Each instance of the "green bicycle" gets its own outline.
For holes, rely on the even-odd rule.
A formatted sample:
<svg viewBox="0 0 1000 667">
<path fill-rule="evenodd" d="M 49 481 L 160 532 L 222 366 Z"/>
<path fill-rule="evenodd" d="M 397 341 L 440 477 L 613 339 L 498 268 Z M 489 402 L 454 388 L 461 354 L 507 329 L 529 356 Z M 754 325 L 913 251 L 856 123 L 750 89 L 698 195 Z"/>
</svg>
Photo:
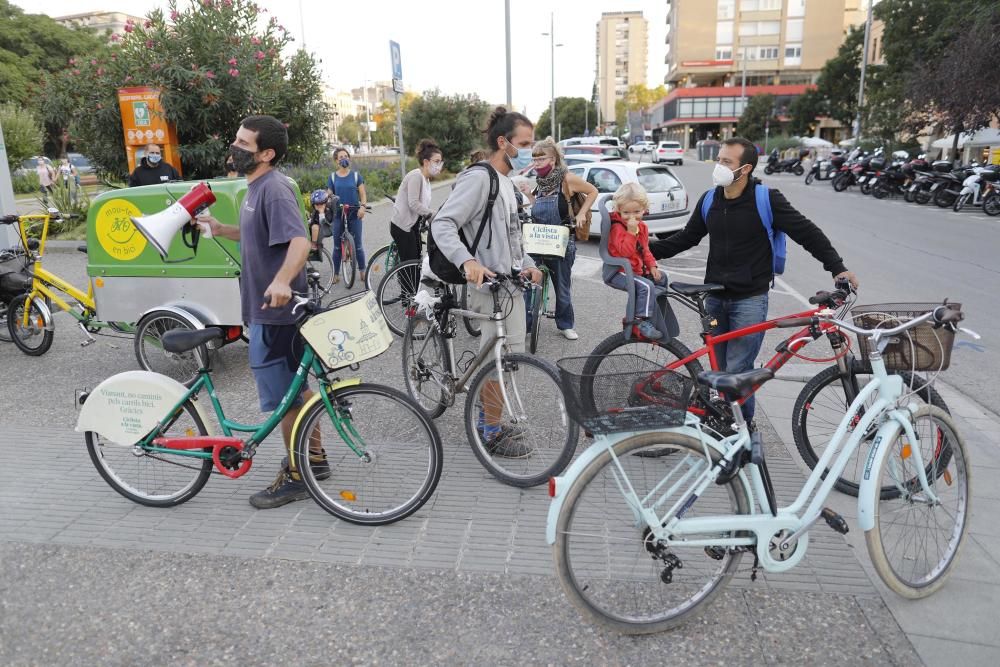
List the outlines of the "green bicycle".
<svg viewBox="0 0 1000 667">
<path fill-rule="evenodd" d="M 555 311 L 549 309 L 549 302 L 550 272 L 547 266 L 541 264 L 536 267 L 542 272 L 542 281 L 539 286 L 525 291 L 525 295 L 528 323 L 528 349 L 531 354 L 536 354 L 541 320 L 545 318 L 555 319 Z"/>
<path fill-rule="evenodd" d="M 304 310 L 298 329 L 305 346 L 295 378 L 275 411 L 262 424 L 243 424 L 226 418 L 208 368 L 202 367 L 190 389 L 156 373 L 133 371 L 113 376 L 80 398 L 81 410 L 76 430 L 84 432 L 90 458 L 105 481 L 122 496 L 146 506 L 171 507 L 191 499 L 203 488 L 213 472 L 233 479 L 248 472 L 258 447 L 288 413 L 310 373 L 320 386 L 301 408 L 292 430 L 292 468 L 297 468 L 311 496 L 324 510 L 345 521 L 366 525 L 385 525 L 414 514 L 432 495 L 441 476 L 443 461 L 441 438 L 434 424 L 414 401 L 395 389 L 354 379 L 340 380 L 334 373 L 387 350 L 392 337 L 378 319 L 377 307 L 369 291 L 342 298 L 323 310 L 313 301 L 296 294 L 294 311 Z M 215 326 L 200 330 L 166 332 L 161 340 L 165 350 L 178 354 L 215 341 L 224 333 Z M 212 435 L 199 396 L 206 392 L 223 435 Z M 248 437 L 237 437 L 234 432 L 249 433 Z"/>
</svg>

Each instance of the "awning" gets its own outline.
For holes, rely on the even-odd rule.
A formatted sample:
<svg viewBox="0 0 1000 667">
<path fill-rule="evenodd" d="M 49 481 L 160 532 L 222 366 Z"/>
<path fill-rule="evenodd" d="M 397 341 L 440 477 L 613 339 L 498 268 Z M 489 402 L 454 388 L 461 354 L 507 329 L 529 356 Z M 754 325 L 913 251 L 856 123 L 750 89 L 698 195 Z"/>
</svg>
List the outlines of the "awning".
<svg viewBox="0 0 1000 667">
<path fill-rule="evenodd" d="M 828 148 L 833 147 L 833 143 L 818 137 L 803 137 L 799 140 L 801 146 L 812 148 Z"/>
<path fill-rule="evenodd" d="M 962 148 L 966 146 L 985 146 L 1000 145 L 1000 129 L 989 128 L 985 128 L 972 133 L 963 133 L 959 135 L 958 147 Z M 954 141 L 954 134 L 932 142 L 932 147 L 939 148 L 952 148 Z"/>
</svg>

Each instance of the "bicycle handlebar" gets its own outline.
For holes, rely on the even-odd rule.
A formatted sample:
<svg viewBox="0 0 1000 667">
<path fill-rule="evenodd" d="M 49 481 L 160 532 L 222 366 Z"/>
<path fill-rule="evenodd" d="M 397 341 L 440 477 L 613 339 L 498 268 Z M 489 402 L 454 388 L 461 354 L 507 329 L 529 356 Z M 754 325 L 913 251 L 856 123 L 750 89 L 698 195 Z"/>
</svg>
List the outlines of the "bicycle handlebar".
<svg viewBox="0 0 1000 667">
<path fill-rule="evenodd" d="M 787 319 L 776 323 L 777 328 L 785 328 L 807 326 L 823 321 L 828 322 L 853 333 L 868 337 L 880 337 L 896 335 L 932 319 L 937 326 L 950 326 L 953 330 L 958 328 L 956 324 L 964 319 L 964 312 L 949 306 L 946 302 L 930 311 L 892 328 L 865 329 L 856 325 L 852 322 L 836 319 L 831 312 L 822 312 L 813 317 Z"/>
</svg>

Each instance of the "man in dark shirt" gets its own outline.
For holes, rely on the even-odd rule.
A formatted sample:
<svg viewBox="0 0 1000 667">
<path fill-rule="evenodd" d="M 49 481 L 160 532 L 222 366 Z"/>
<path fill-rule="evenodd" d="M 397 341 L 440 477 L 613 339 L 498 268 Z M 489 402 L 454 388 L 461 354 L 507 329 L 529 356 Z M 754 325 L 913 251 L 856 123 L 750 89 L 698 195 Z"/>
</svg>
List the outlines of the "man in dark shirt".
<svg viewBox="0 0 1000 667">
<path fill-rule="evenodd" d="M 744 138 L 735 137 L 722 142 L 713 177 L 716 186 L 713 200 L 706 220 L 701 216 L 703 194 L 685 228 L 666 239 L 650 243 L 650 250 L 657 259 L 669 258 L 699 244 L 705 235 L 710 236 L 705 282 L 722 284 L 725 289 L 708 297 L 705 302 L 706 308 L 717 322 L 712 334 L 720 334 L 765 321 L 767 317 L 768 293 L 774 278 L 771 242 L 757 210 L 754 190 L 761 182 L 750 177 L 759 157 L 756 147 Z M 792 207 L 780 192 L 770 189 L 769 198 L 773 215 L 773 229 L 782 231 L 812 254 L 837 279 L 846 277 L 856 289 L 858 281 L 820 229 Z M 716 347 L 722 369 L 735 373 L 752 369 L 765 335 L 760 333 L 731 340 Z M 755 405 L 752 395 L 743 406 L 744 417 L 749 421 L 753 418 Z"/>
<path fill-rule="evenodd" d="M 145 154 L 138 165 L 129 177 L 128 186 L 132 187 L 162 183 L 180 180 L 180 176 L 176 169 L 168 163 L 162 161 L 162 148 L 153 142 L 146 146 Z"/>
<path fill-rule="evenodd" d="M 287 130 L 281 122 L 270 116 L 250 116 L 242 121 L 230 150 L 236 169 L 247 175 L 248 188 L 241 210 L 239 227 L 222 224 L 210 216 L 199 216 L 198 222 L 210 225 L 212 235 L 240 241 L 241 263 L 240 289 L 243 320 L 249 328 L 249 359 L 258 389 L 261 412 L 272 412 L 291 386 L 302 354 L 292 307 L 292 292 L 306 292 L 307 286 L 304 268 L 310 247 L 296 194 L 285 176 L 274 169 L 274 164 L 284 157 L 288 142 Z M 277 507 L 309 496 L 297 470 L 290 467 L 287 457 L 274 484 L 250 497 L 250 504 L 261 509 Z M 290 448 L 292 427 L 303 403 L 313 393 L 305 388 L 280 423 L 286 448 Z M 314 438 L 311 447 L 310 463 L 319 480 L 329 476 L 329 467 L 318 439 Z"/>
</svg>

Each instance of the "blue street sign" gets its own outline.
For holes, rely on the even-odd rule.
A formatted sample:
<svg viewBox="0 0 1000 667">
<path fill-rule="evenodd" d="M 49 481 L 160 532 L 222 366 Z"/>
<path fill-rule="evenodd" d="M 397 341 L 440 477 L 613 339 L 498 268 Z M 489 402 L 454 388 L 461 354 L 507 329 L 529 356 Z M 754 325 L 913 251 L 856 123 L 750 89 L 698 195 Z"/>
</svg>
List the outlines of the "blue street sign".
<svg viewBox="0 0 1000 667">
<path fill-rule="evenodd" d="M 401 62 L 400 47 L 398 43 L 394 41 L 390 41 L 390 46 L 392 66 L 392 78 L 394 79 L 403 80 Z"/>
</svg>

